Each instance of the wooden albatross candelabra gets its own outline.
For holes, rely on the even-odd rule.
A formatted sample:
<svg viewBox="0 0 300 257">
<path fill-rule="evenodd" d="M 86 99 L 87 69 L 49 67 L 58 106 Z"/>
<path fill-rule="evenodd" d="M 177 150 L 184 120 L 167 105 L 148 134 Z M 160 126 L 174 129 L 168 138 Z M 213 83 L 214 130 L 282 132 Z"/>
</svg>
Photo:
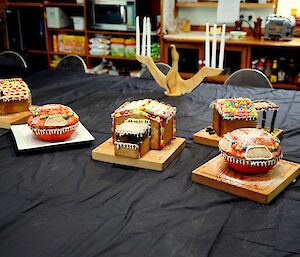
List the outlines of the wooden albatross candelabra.
<svg viewBox="0 0 300 257">
<path fill-rule="evenodd" d="M 136 59 L 141 63 L 145 64 L 148 68 L 153 77 L 159 85 L 161 87 L 166 90 L 164 93 L 168 96 L 180 96 L 186 93 L 190 93 L 201 84 L 201 83 L 206 77 L 215 76 L 219 75 L 223 70 L 223 63 L 220 67 L 221 60 L 219 60 L 219 68 L 209 67 L 209 62 L 210 61 L 205 61 L 207 65 L 203 67 L 191 78 L 186 80 L 182 79 L 178 71 L 178 65 L 179 55 L 176 49 L 175 45 L 171 45 L 172 66 L 166 75 L 161 72 L 150 55 L 151 50 L 150 27 L 151 27 L 149 18 L 144 18 L 143 34 L 142 41 L 142 51 L 140 54 L 139 39 L 138 16 L 137 19 L 136 54 Z M 216 30 L 214 33 L 213 49 L 212 58 L 216 58 Z M 223 25 L 224 35 L 223 47 L 221 42 L 220 52 L 223 48 L 223 57 L 224 53 L 225 29 Z M 206 44 L 206 51 L 209 50 L 209 37 L 207 37 Z M 212 60 L 212 64 L 215 64 L 215 60 Z M 206 60 L 207 60 L 209 55 L 206 55 Z M 220 53 L 220 59 L 222 54 Z M 146 45 L 146 40 L 147 42 L 147 48 Z M 216 26 L 213 27 L 216 29 Z"/>
</svg>

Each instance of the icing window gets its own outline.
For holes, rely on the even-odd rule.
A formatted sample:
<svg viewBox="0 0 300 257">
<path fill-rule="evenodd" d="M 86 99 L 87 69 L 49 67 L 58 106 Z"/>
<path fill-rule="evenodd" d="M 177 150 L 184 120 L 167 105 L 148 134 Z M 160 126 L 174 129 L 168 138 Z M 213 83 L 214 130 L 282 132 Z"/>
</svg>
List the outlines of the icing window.
<svg viewBox="0 0 300 257">
<path fill-rule="evenodd" d="M 245 155 L 245 159 L 248 160 L 267 160 L 272 159 L 272 155 L 268 148 L 267 147 L 262 145 L 263 146 L 251 146 L 247 148 Z"/>
<path fill-rule="evenodd" d="M 54 116 L 47 118 L 45 122 L 45 126 L 63 126 L 67 125 L 67 121 L 61 116 Z"/>
<path fill-rule="evenodd" d="M 231 141 L 226 137 L 224 137 L 221 141 L 220 139 L 219 145 L 222 150 L 229 152 L 231 148 Z"/>
</svg>

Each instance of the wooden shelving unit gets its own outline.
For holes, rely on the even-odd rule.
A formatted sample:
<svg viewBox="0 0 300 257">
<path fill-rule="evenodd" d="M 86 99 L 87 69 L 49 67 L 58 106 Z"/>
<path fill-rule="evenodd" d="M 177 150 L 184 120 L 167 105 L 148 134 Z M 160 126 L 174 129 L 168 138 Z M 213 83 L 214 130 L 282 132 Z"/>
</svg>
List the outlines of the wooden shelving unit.
<svg viewBox="0 0 300 257">
<path fill-rule="evenodd" d="M 88 10 L 88 0 L 86 0 L 82 3 L 71 2 L 68 0 L 40 0 L 40 2 L 21 2 L 22 0 L 19 2 L 7 2 L 7 6 L 10 8 L 21 9 L 25 7 L 24 11 L 25 13 L 28 7 L 40 8 L 40 11 L 43 16 L 43 31 L 40 33 L 44 33 L 45 37 L 45 50 L 35 49 L 25 49 L 24 54 L 28 56 L 36 56 L 41 55 L 41 58 L 48 62 L 48 67 L 50 68 L 55 55 L 62 57 L 71 53 L 68 52 L 63 52 L 57 51 L 58 49 L 54 48 L 53 36 L 64 35 L 85 36 L 85 43 L 84 52 L 78 55 L 84 58 L 87 64 L 88 68 L 92 68 L 97 63 L 97 59 L 101 59 L 103 58 L 111 60 L 124 62 L 129 61 L 129 66 L 134 66 L 138 65 L 137 58 L 132 58 L 113 56 L 91 55 L 89 52 L 89 39 L 98 35 L 102 35 L 115 37 L 130 38 L 130 37 L 135 38 L 135 31 L 105 31 L 93 29 L 90 29 L 89 25 L 90 15 L 90 10 Z M 64 10 L 69 17 L 74 16 L 82 16 L 84 20 L 84 28 L 81 30 L 77 30 L 70 26 L 63 28 L 49 28 L 47 25 L 47 15 L 46 8 L 48 7 L 58 7 Z M 144 5 L 151 9 L 147 10 L 153 14 L 153 9 L 155 13 L 161 9 L 163 0 L 155 0 L 151 1 L 151 5 L 146 4 Z M 152 32 L 152 36 L 157 37 L 156 41 L 158 41 L 162 34 L 161 32 Z M 133 62 L 137 62 L 135 65 Z"/>
<path fill-rule="evenodd" d="M 53 55 L 68 55 L 73 53 L 70 52 L 66 52 L 52 51 L 47 51 L 48 54 Z M 81 54 L 75 53 L 78 55 L 84 57 L 87 55 L 85 54 Z"/>
<path fill-rule="evenodd" d="M 38 2 L 7 2 L 7 6 L 10 7 L 38 7 L 43 8 L 43 4 Z"/>
<path fill-rule="evenodd" d="M 276 88 L 283 89 L 287 89 L 300 90 L 300 86 L 298 86 L 294 84 L 273 84 L 273 87 Z"/>
<path fill-rule="evenodd" d="M 239 64 L 239 69 L 251 67 L 251 61 L 256 58 L 260 58 L 266 56 L 272 57 L 272 53 L 277 53 L 279 48 L 281 49 L 282 53 L 278 56 L 275 55 L 276 59 L 285 54 L 290 55 L 294 52 L 297 53 L 300 48 L 300 39 L 296 38 L 289 42 L 264 40 L 265 39 L 255 39 L 248 37 L 244 40 L 227 40 L 226 43 L 225 50 L 227 54 L 230 52 L 234 52 L 240 56 L 240 60 L 235 57 L 235 61 Z M 177 46 L 177 50 L 184 49 L 196 49 L 199 51 L 199 60 L 204 60 L 204 53 L 205 39 L 201 37 L 196 33 L 192 31 L 192 37 L 187 33 L 183 33 L 176 35 L 169 35 L 164 38 L 164 52 L 165 54 L 163 60 L 164 62 L 168 62 L 169 58 L 169 53 L 168 49 L 170 48 L 171 44 L 175 44 Z M 220 83 L 224 83 L 228 76 L 226 75 L 220 75 L 216 77 L 210 77 L 206 79 L 207 82 Z M 293 89 L 300 90 L 300 86 L 293 84 L 286 84 L 279 83 L 277 84 L 273 84 L 274 88 Z M 186 72 L 181 74 L 183 78 L 190 78 L 195 74 Z M 256 49 L 265 49 L 261 50 L 263 55 L 265 52 L 265 55 L 257 56 Z M 194 64 L 194 59 L 198 57 L 196 54 L 190 62 Z M 294 60 L 298 60 L 297 56 L 296 54 Z M 185 55 L 184 59 L 189 59 Z"/>
<path fill-rule="evenodd" d="M 61 33 L 59 34 L 68 33 L 83 33 L 86 31 L 84 30 L 77 30 L 69 28 L 63 28 L 59 29 L 53 28 L 48 28 L 48 31 L 52 32 Z"/>
<path fill-rule="evenodd" d="M 216 8 L 218 4 L 217 2 L 177 2 L 176 5 L 177 8 Z M 245 8 L 245 9 L 249 8 L 254 9 L 266 9 L 273 8 L 275 4 L 271 3 L 264 3 L 266 4 L 258 3 L 241 3 L 240 6 L 240 8 Z"/>
<path fill-rule="evenodd" d="M 251 61 L 258 57 L 253 51 L 253 49 L 260 49 L 262 48 L 267 50 L 272 49 L 282 49 L 282 53 L 291 52 L 291 49 L 300 49 L 300 38 L 295 38 L 290 41 L 275 41 L 260 39 L 261 40 L 255 39 L 254 40 L 250 33 L 244 40 L 236 40 L 228 39 L 226 42 L 226 52 L 234 52 L 241 57 L 235 61 L 239 63 L 239 67 L 234 67 L 228 66 L 227 69 L 234 71 L 238 68 L 247 68 L 251 67 Z M 169 49 L 171 44 L 175 44 L 178 50 L 181 49 L 199 49 L 199 60 L 204 60 L 204 50 L 205 38 L 203 30 L 205 30 L 205 26 L 193 26 L 191 27 L 196 30 L 189 33 L 183 33 L 166 35 L 163 39 L 163 45 L 164 53 L 163 62 L 169 62 Z M 176 2 L 175 9 L 175 16 L 178 16 L 179 10 L 181 8 L 217 8 L 218 4 L 217 1 L 211 2 L 200 1 L 198 2 Z M 274 0 L 270 3 L 261 4 L 259 3 L 240 3 L 240 9 L 269 9 L 276 13 L 277 4 L 277 0 Z M 216 77 L 210 77 L 205 80 L 207 82 L 220 83 L 224 83 L 228 76 L 229 75 L 220 75 Z M 273 84 L 274 88 L 295 89 L 300 89 L 300 86 L 293 84 Z M 180 74 L 184 78 L 191 78 L 195 73 L 183 72 Z M 197 57 L 196 54 L 190 62 L 194 64 Z M 185 55 L 184 60 L 189 59 Z M 262 50 L 262 56 L 263 57 L 264 50 Z M 270 50 L 269 53 L 273 51 L 274 52 L 276 50 Z M 233 30 L 233 28 L 228 28 L 229 30 Z M 295 57 L 294 60 L 299 58 Z"/>
<path fill-rule="evenodd" d="M 44 4 L 45 6 L 54 7 L 84 7 L 85 5 L 86 4 L 71 3 L 55 2 L 51 2 L 45 1 Z"/>
<path fill-rule="evenodd" d="M 87 0 L 85 0 L 83 4 L 79 3 L 64 3 L 63 0 L 59 2 L 45 0 L 42 2 L 7 2 L 7 6 L 19 8 L 24 7 L 29 7 L 40 8 L 44 15 L 44 27 L 46 39 L 46 50 L 32 49 L 25 50 L 26 54 L 41 55 L 45 56 L 48 60 L 49 67 L 52 59 L 54 55 L 64 56 L 70 54 L 69 52 L 53 51 L 53 35 L 63 34 L 70 35 L 80 35 L 85 36 L 85 52 L 79 55 L 86 60 L 88 67 L 92 67 L 93 63 L 98 59 L 104 58 L 110 60 L 135 62 L 137 58 L 130 58 L 107 55 L 93 55 L 89 54 L 89 39 L 99 34 L 107 36 L 124 37 L 122 38 L 135 37 L 135 31 L 104 31 L 91 29 L 87 26 L 88 20 Z M 288 49 L 292 47 L 300 48 L 300 43 L 299 38 L 289 42 L 273 41 L 271 42 L 263 39 L 259 40 L 253 40 L 249 35 L 245 40 L 239 41 L 228 40 L 226 46 L 227 51 L 239 51 L 241 54 L 241 64 L 240 68 L 250 67 L 252 55 L 251 47 L 278 47 Z M 75 12 L 84 18 L 84 30 L 76 30 L 70 27 L 64 28 L 47 28 L 46 7 L 60 7 L 67 10 L 76 10 Z M 152 32 L 152 36 L 159 37 L 161 44 L 161 51 L 162 61 L 167 63 L 169 58 L 168 55 L 168 48 L 171 43 L 179 44 L 181 47 L 185 45 L 185 49 L 199 49 L 199 60 L 203 59 L 204 52 L 203 48 L 204 40 L 199 37 L 184 37 L 179 35 L 173 37 L 170 35 L 164 39 L 162 32 Z M 207 2 L 183 3 L 176 2 L 175 15 L 179 8 L 217 8 L 217 2 Z M 273 3 L 262 4 L 256 3 L 241 3 L 241 8 L 262 9 L 276 9 L 277 0 L 274 0 Z M 207 82 L 222 83 L 227 79 L 228 75 L 221 75 L 216 77 L 211 77 L 206 80 Z M 274 88 L 296 89 L 300 90 L 300 87 L 293 84 L 274 84 Z M 182 72 L 181 75 L 184 78 L 190 78 L 194 74 L 190 72 Z M 6 26 L 1 25 L 4 30 Z M 155 60 L 156 62 L 161 60 Z"/>
<path fill-rule="evenodd" d="M 110 31 L 94 30 L 88 30 L 87 33 L 92 34 L 96 34 L 109 35 L 126 36 L 131 36 L 131 37 L 135 36 L 135 32 L 129 32 L 125 31 L 127 32 L 119 31 Z"/>
<path fill-rule="evenodd" d="M 102 58 L 116 60 L 136 61 L 136 58 L 129 58 L 125 57 L 113 56 L 109 55 L 105 56 L 93 55 L 88 54 L 90 55 L 87 55 L 88 57 L 93 58 Z"/>
<path fill-rule="evenodd" d="M 26 51 L 27 53 L 42 54 L 47 54 L 47 50 L 39 50 L 31 49 L 27 49 Z"/>
<path fill-rule="evenodd" d="M 45 27 L 46 41 L 47 50 L 48 64 L 49 68 L 51 68 L 52 59 L 54 55 L 63 56 L 71 54 L 70 52 L 54 51 L 53 40 L 53 36 L 58 34 L 69 35 L 79 35 L 85 37 L 85 47 L 83 53 L 75 53 L 84 58 L 88 64 L 87 55 L 87 50 L 88 38 L 86 22 L 87 18 L 86 16 L 87 14 L 86 0 L 82 3 L 71 3 L 63 2 L 63 0 L 59 2 L 44 0 L 43 4 L 44 6 Z M 84 30 L 77 30 L 73 28 L 68 27 L 64 28 L 48 28 L 47 23 L 46 7 L 60 7 L 66 10 L 72 10 L 76 9 L 76 16 L 79 16 L 83 17 L 84 21 Z M 80 14 L 78 15 L 78 11 Z"/>
</svg>

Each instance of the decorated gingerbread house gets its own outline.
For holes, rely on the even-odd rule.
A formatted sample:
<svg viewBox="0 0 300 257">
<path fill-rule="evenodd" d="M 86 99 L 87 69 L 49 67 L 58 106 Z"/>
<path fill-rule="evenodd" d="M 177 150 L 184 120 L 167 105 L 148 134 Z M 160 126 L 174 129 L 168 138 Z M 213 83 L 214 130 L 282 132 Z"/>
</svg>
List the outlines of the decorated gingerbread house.
<svg viewBox="0 0 300 257">
<path fill-rule="evenodd" d="M 17 112 L 28 111 L 31 105 L 31 96 L 30 91 L 26 83 L 21 79 L 17 78 L 12 78 L 14 79 L 1 79 L 0 82 L 0 114 L 17 113 Z"/>
<path fill-rule="evenodd" d="M 120 129 L 119 124 L 120 125 L 129 119 L 133 119 L 137 120 L 139 119 L 146 120 L 140 123 L 149 124 L 150 128 L 150 149 L 155 149 L 159 150 L 163 148 L 171 140 L 175 137 L 176 131 L 176 108 L 162 102 L 156 101 L 158 100 L 144 99 L 140 100 L 131 102 L 127 102 L 120 106 L 112 115 L 112 136 L 114 144 L 117 141 L 118 129 Z M 129 121 L 126 122 L 130 123 Z"/>
<path fill-rule="evenodd" d="M 219 99 L 213 102 L 210 106 L 214 109 L 212 127 L 217 134 L 221 137 L 226 133 L 234 130 L 239 128 L 248 127 L 256 127 L 258 114 L 254 107 L 253 102 L 248 98 L 228 98 L 224 99 Z"/>
</svg>

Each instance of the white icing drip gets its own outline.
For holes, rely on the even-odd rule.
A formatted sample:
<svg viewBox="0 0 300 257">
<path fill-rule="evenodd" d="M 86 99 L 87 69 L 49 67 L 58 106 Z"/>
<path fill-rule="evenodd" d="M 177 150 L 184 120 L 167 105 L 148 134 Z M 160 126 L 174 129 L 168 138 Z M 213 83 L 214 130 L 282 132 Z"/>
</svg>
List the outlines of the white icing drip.
<svg viewBox="0 0 300 257">
<path fill-rule="evenodd" d="M 26 98 L 20 96 L 18 97 L 9 97 L 5 96 L 0 99 L 4 102 L 17 101 L 25 100 L 29 98 L 28 97 Z"/>
<path fill-rule="evenodd" d="M 269 108 L 264 108 L 266 109 L 262 108 L 258 109 L 256 107 L 257 112 L 267 111 L 271 111 L 278 110 L 278 107 L 267 107 Z"/>
<path fill-rule="evenodd" d="M 149 132 L 150 128 L 149 124 L 145 122 L 132 122 L 128 119 L 123 123 L 122 124 L 117 126 L 116 129 L 116 134 L 121 135 L 119 136 L 128 135 L 133 135 L 141 137 L 146 133 Z"/>
<path fill-rule="evenodd" d="M 114 144 L 116 145 L 117 149 L 124 148 L 132 150 L 139 150 L 139 145 L 136 144 L 126 143 L 116 141 Z"/>
<path fill-rule="evenodd" d="M 233 163 L 245 165 L 254 166 L 267 166 L 274 165 L 283 157 L 282 153 L 276 158 L 269 160 L 258 160 L 252 161 L 254 160 L 248 160 L 236 158 L 232 156 L 230 156 L 225 153 L 220 149 L 220 151 L 222 155 L 225 159 L 226 160 Z"/>
<path fill-rule="evenodd" d="M 124 122 L 126 122 L 135 123 L 133 122 L 140 123 L 145 123 L 150 124 L 150 121 L 146 119 L 139 119 L 133 118 L 129 118 Z"/>
<path fill-rule="evenodd" d="M 225 117 L 227 118 L 223 117 L 224 120 L 248 120 L 246 121 L 253 120 L 257 120 L 257 117 L 251 117 L 253 118 L 247 117 L 248 118 L 244 117 Z"/>
<path fill-rule="evenodd" d="M 61 128 L 49 129 L 44 129 L 34 128 L 30 126 L 31 129 L 35 134 L 40 135 L 45 135 L 43 134 L 49 135 L 58 134 L 62 134 L 66 132 L 75 131 L 79 124 L 77 123 L 74 125 L 70 126 Z"/>
</svg>

